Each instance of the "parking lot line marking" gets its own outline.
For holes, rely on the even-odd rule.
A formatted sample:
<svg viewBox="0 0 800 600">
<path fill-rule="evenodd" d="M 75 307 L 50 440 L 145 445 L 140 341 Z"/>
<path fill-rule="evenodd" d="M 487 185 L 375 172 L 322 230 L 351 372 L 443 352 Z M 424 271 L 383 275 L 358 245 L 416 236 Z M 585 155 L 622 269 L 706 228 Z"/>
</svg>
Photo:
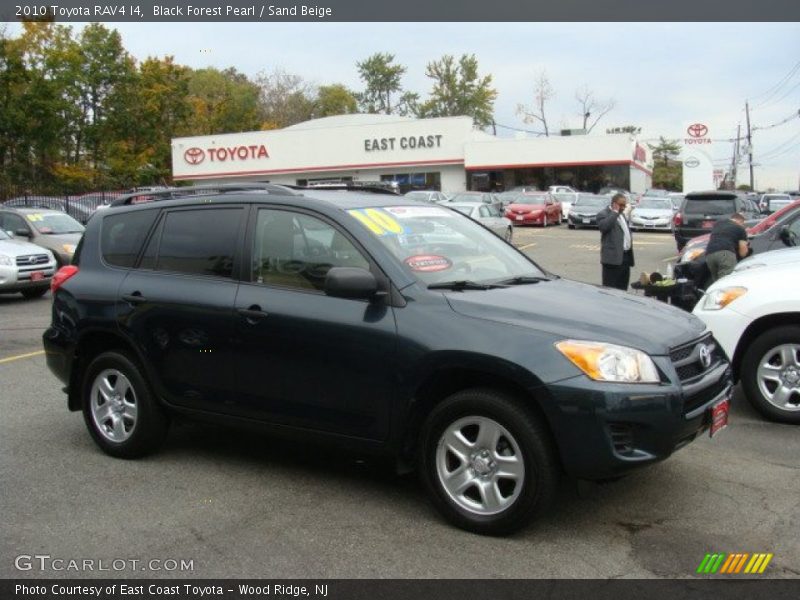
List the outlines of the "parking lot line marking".
<svg viewBox="0 0 800 600">
<path fill-rule="evenodd" d="M 519 250 L 523 250 L 537 245 L 537 243 L 536 242 L 532 242 L 518 247 Z"/>
<path fill-rule="evenodd" d="M 0 359 L 0 364 L 2 364 L 22 359 L 41 355 L 45 353 L 43 350 L 19 355 L 12 356 Z"/>
</svg>

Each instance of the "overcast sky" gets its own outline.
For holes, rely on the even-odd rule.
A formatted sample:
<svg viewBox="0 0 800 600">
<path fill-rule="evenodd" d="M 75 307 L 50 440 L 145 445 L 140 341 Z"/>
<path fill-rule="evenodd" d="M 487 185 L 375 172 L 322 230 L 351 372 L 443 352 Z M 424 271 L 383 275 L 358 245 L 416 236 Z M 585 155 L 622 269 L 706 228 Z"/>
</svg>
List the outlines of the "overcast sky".
<svg viewBox="0 0 800 600">
<path fill-rule="evenodd" d="M 491 73 L 499 93 L 495 107 L 497 124 L 530 129 L 515 112 L 519 103 L 531 104 L 534 74 L 545 68 L 557 95 L 547 108 L 548 119 L 555 128 L 580 126 L 574 91 L 585 84 L 601 98 L 614 98 L 618 106 L 601 121 L 594 133 L 604 132 L 606 127 L 632 124 L 643 127 L 641 138 L 683 138 L 686 123 L 706 122 L 714 139 L 734 138 L 738 122 L 745 126 L 744 100 L 751 99 L 753 125 L 764 127 L 782 120 L 800 110 L 800 23 L 693 24 L 605 23 L 373 23 L 346 24 L 328 23 L 109 23 L 121 33 L 126 49 L 139 59 L 172 54 L 178 62 L 193 67 L 233 67 L 253 78 L 261 71 L 281 67 L 319 85 L 340 82 L 357 91 L 361 86 L 354 63 L 376 52 L 391 52 L 408 70 L 402 84 L 425 97 L 432 86 L 424 74 L 426 63 L 445 54 L 475 53 L 482 73 Z M 757 187 L 800 188 L 800 117 L 781 126 L 754 133 L 753 144 Z M 714 141 L 712 156 L 721 165 L 732 153 L 732 143 Z M 747 182 L 745 164 L 740 166 L 739 182 Z M 514 135 L 512 130 L 499 129 L 497 134 Z"/>
</svg>

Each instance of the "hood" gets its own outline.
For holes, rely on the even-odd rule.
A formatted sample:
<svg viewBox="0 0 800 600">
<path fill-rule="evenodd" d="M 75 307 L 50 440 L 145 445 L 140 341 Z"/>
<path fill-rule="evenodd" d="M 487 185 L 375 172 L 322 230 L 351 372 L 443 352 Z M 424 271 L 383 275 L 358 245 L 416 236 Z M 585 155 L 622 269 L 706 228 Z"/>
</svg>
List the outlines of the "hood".
<svg viewBox="0 0 800 600">
<path fill-rule="evenodd" d="M 69 233 L 65 234 L 45 234 L 36 238 L 36 244 L 48 248 L 53 249 L 59 252 L 63 252 L 62 245 L 65 244 L 71 244 L 77 246 L 83 234 L 81 233 Z"/>
<path fill-rule="evenodd" d="M 520 210 L 527 211 L 540 210 L 544 210 L 545 206 L 544 204 L 526 203 L 513 203 L 507 206 L 507 210 Z"/>
<path fill-rule="evenodd" d="M 648 298 L 641 297 L 619 291 L 563 279 L 483 291 L 445 292 L 446 297 L 454 311 L 465 316 L 547 332 L 560 339 L 579 339 L 612 343 L 636 348 L 653 355 L 667 355 L 671 348 L 699 337 L 705 329 L 703 322 L 689 313 Z"/>
<path fill-rule="evenodd" d="M 780 265 L 792 264 L 800 267 L 800 247 L 789 247 L 770 251 L 752 256 L 742 260 L 734 269 L 734 272 L 748 270 L 753 268 L 768 267 Z"/>
<path fill-rule="evenodd" d="M 29 242 L 17 239 L 0 240 L 0 254 L 13 257 L 35 254 L 50 254 L 49 251 Z"/>
<path fill-rule="evenodd" d="M 647 217 L 667 218 L 671 218 L 673 214 L 672 209 L 654 208 L 634 208 L 632 211 L 632 216 Z"/>
<path fill-rule="evenodd" d="M 600 212 L 603 210 L 603 207 L 595 207 L 572 204 L 571 210 L 576 214 L 596 216 Z"/>
</svg>

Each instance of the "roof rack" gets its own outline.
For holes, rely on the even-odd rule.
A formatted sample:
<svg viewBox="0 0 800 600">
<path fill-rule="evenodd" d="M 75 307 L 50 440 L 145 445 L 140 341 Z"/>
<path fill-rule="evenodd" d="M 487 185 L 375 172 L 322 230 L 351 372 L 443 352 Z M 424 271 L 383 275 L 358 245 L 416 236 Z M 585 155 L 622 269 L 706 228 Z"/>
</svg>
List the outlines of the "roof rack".
<svg viewBox="0 0 800 600">
<path fill-rule="evenodd" d="M 383 194 L 396 195 L 400 195 L 397 187 L 390 182 L 368 181 L 350 181 L 346 182 L 340 182 L 313 184 L 303 187 L 291 186 L 295 189 L 313 191 L 339 190 L 362 191 Z"/>
<path fill-rule="evenodd" d="M 301 195 L 289 187 L 270 183 L 238 183 L 234 184 L 205 185 L 169 188 L 161 190 L 140 191 L 126 194 L 114 199 L 109 205 L 111 207 L 165 200 L 242 192 L 261 192 L 286 195 Z"/>
</svg>

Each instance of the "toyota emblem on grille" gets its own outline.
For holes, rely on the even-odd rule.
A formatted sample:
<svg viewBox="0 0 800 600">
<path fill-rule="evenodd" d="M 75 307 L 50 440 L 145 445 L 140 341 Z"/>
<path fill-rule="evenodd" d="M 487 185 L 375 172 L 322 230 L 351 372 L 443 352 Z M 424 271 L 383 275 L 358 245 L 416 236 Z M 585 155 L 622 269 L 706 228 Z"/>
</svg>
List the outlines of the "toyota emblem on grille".
<svg viewBox="0 0 800 600">
<path fill-rule="evenodd" d="M 699 359 L 701 364 L 704 368 L 708 368 L 711 364 L 712 359 L 710 350 L 707 345 L 704 344 L 700 346 L 699 353 Z"/>
</svg>

